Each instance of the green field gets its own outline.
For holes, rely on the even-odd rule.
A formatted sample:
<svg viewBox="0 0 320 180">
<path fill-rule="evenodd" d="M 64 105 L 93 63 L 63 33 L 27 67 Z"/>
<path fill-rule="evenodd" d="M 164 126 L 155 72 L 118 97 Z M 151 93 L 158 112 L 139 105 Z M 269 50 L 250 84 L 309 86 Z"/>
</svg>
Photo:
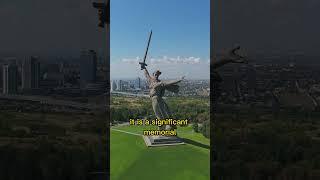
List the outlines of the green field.
<svg viewBox="0 0 320 180">
<path fill-rule="evenodd" d="M 164 180 L 162 179 L 171 180 L 210 180 L 210 172 L 209 139 L 206 139 L 201 133 L 194 133 L 191 127 L 178 127 L 178 135 L 183 138 L 185 138 L 186 145 L 159 147 L 146 147 L 142 137 L 111 130 L 110 144 L 111 146 L 110 162 L 111 168 L 111 180 L 131 180 L 135 179 L 140 180 Z M 143 126 L 122 126 L 120 127 L 115 127 L 112 129 L 118 129 L 134 133 L 142 134 Z"/>
</svg>

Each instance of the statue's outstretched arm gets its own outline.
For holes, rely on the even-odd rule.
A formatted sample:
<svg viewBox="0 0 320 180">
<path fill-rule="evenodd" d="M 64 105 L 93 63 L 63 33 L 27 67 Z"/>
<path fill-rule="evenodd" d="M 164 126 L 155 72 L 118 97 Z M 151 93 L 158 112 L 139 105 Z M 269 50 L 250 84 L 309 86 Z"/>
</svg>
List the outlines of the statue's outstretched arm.
<svg viewBox="0 0 320 180">
<path fill-rule="evenodd" d="M 223 66 L 224 65 L 232 62 L 231 59 L 223 58 L 219 58 L 221 59 L 216 59 L 211 66 L 214 68 L 212 69 L 218 69 L 218 68 Z"/>
<path fill-rule="evenodd" d="M 181 82 L 184 78 L 184 77 L 179 78 L 181 79 L 175 80 L 174 80 L 162 83 L 165 85 L 163 86 L 166 86 L 174 85 Z"/>
<path fill-rule="evenodd" d="M 146 68 L 142 69 L 144 70 L 144 73 L 146 78 L 149 83 L 151 79 L 151 77 L 147 69 Z"/>
<path fill-rule="evenodd" d="M 247 59 L 237 54 L 236 51 L 240 49 L 240 46 L 237 46 L 237 47 L 230 50 L 221 58 L 219 59 L 215 59 L 213 63 L 211 65 L 213 69 L 216 69 L 223 66 L 224 65 L 230 63 L 247 63 Z"/>
</svg>

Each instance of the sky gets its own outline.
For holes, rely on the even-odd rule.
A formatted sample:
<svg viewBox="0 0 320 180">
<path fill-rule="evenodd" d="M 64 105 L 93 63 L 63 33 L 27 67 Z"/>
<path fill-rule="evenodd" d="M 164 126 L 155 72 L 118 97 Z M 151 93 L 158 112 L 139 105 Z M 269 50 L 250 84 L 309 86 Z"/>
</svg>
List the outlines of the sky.
<svg viewBox="0 0 320 180">
<path fill-rule="evenodd" d="M 206 63 L 209 57 L 209 0 L 111 0 L 111 65 L 118 76 L 138 76 L 141 72 L 136 64 L 136 57 L 143 58 L 147 39 L 150 28 L 154 32 L 150 47 L 150 52 L 147 61 L 151 72 L 157 68 L 163 71 L 163 76 L 176 77 L 182 75 L 202 77 L 206 76 L 209 67 Z M 285 54 L 289 52 L 303 52 L 307 55 L 320 56 L 320 24 L 318 20 L 320 16 L 320 0 L 214 0 L 216 9 L 213 9 L 215 17 L 218 21 L 214 25 L 216 32 L 214 36 L 215 49 L 229 48 L 236 43 L 247 49 L 249 55 L 255 53 L 260 52 L 267 55 L 274 52 Z M 103 53 L 105 40 L 103 30 L 98 28 L 97 10 L 92 7 L 93 0 L 30 0 L 26 1 L 16 0 L 0 0 L 0 57 L 10 54 L 49 56 L 79 56 L 82 48 L 94 49 Z M 116 63 L 124 61 L 128 63 Z"/>
<path fill-rule="evenodd" d="M 285 54 L 298 52 L 307 55 L 312 55 L 319 56 L 320 42 L 320 38 L 319 34 L 320 30 L 320 23 L 317 22 L 320 16 L 320 0 L 233 0 L 214 0 L 215 4 L 214 14 L 216 17 L 214 25 L 215 27 L 215 45 L 216 51 L 221 51 L 221 49 L 232 46 L 234 44 L 240 44 L 247 52 L 249 54 L 261 53 L 266 55 L 274 53 L 286 55 Z"/>
<path fill-rule="evenodd" d="M 111 2 L 111 35 L 110 39 L 111 53 L 111 79 L 144 76 L 138 65 L 139 60 L 143 58 L 147 44 L 148 36 L 152 28 L 153 34 L 146 62 L 150 73 L 157 69 L 163 72 L 162 78 L 178 78 L 183 75 L 191 79 L 209 79 L 210 35 L 210 0 L 204 0 L 199 1 L 193 0 L 141 0 L 117 0 Z"/>
<path fill-rule="evenodd" d="M 0 0 L 0 21 L 1 25 L 0 32 L 0 55 L 19 55 L 23 56 L 30 55 L 38 55 L 42 57 L 51 56 L 68 56 L 79 57 L 81 49 L 94 49 L 102 54 L 104 50 L 104 45 L 106 39 L 102 38 L 105 34 L 103 30 L 98 27 L 98 19 L 97 10 L 92 7 L 93 0 L 30 0 L 26 1 L 16 0 Z"/>
</svg>

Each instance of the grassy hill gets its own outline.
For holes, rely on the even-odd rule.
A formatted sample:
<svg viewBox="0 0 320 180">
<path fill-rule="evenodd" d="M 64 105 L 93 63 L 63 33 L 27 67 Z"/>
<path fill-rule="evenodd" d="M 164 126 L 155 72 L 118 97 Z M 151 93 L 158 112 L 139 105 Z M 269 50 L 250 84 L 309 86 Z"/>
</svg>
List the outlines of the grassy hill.
<svg viewBox="0 0 320 180">
<path fill-rule="evenodd" d="M 187 180 L 206 180 L 210 179 L 209 139 L 206 139 L 202 134 L 193 132 L 192 127 L 178 127 L 178 135 L 183 138 L 185 138 L 186 145 L 159 147 L 146 147 L 142 137 L 117 131 L 111 130 L 110 144 L 111 158 L 110 162 L 111 164 L 111 180 L 117 180 L 137 179 L 142 180 L 161 180 L 165 179 L 170 180 L 178 180 L 182 179 Z M 139 126 L 119 126 L 112 129 L 117 129 L 138 134 L 142 134 L 143 129 L 149 128 L 151 127 Z"/>
</svg>

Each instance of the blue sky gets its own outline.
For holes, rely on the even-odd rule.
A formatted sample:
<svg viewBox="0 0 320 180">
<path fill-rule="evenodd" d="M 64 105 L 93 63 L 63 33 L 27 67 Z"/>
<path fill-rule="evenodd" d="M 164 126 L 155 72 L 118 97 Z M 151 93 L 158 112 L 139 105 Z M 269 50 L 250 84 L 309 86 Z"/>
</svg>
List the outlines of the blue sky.
<svg viewBox="0 0 320 180">
<path fill-rule="evenodd" d="M 161 61 L 166 61 L 175 64 L 179 72 L 179 63 L 190 64 L 190 68 L 195 63 L 206 64 L 209 58 L 210 36 L 210 13 L 209 0 L 203 0 L 199 1 L 193 0 L 112 0 L 111 6 L 111 77 L 139 75 L 138 68 L 132 68 L 128 67 L 127 75 L 120 74 L 118 70 L 120 64 L 127 63 L 134 65 L 137 60 L 137 57 L 142 58 L 146 47 L 149 31 L 153 29 L 153 34 L 148 55 L 147 63 L 158 62 L 158 66 L 152 64 L 147 67 L 160 68 L 166 68 L 161 65 Z M 186 71 L 191 70 L 187 67 L 183 66 L 184 70 L 180 69 L 185 76 Z M 206 76 L 205 73 L 200 76 Z M 197 75 L 193 75 L 195 79 Z"/>
</svg>

